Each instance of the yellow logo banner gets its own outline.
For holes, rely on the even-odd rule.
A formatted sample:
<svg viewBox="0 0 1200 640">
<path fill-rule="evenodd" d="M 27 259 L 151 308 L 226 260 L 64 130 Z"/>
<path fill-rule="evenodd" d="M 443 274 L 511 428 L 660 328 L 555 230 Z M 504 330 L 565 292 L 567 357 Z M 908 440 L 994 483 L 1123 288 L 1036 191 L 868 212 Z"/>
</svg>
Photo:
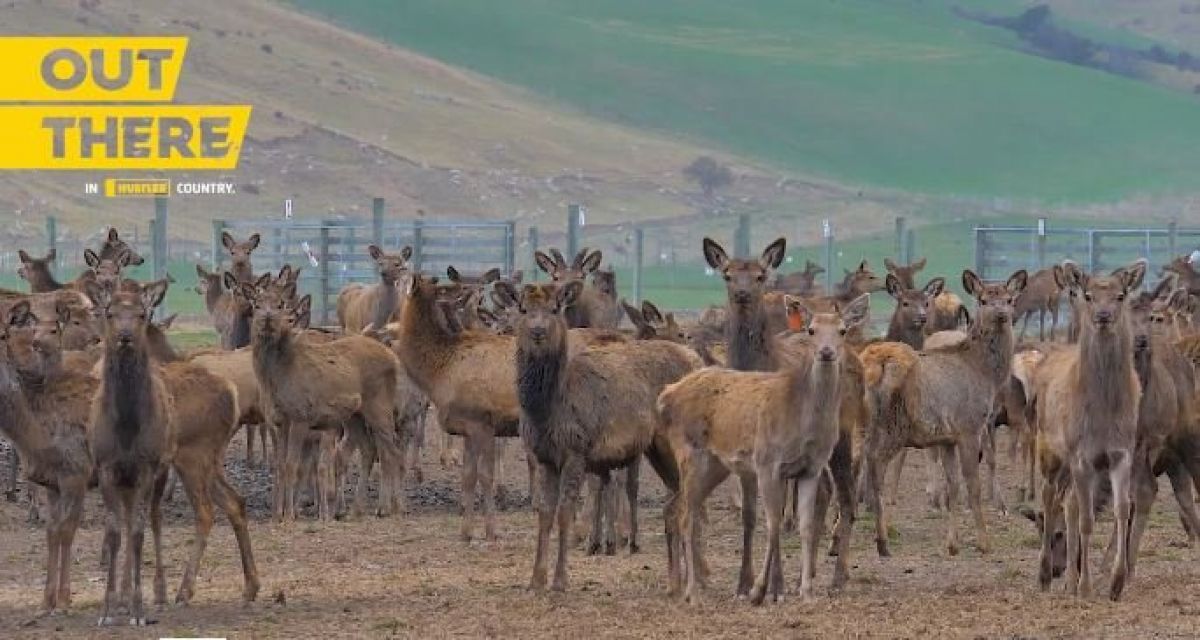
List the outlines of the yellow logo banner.
<svg viewBox="0 0 1200 640">
<path fill-rule="evenodd" d="M 0 60 L 4 60 L 4 80 L 0 85 L 0 102 L 169 102 L 173 100 L 187 46 L 187 37 L 2 37 L 0 41 Z"/>
</svg>

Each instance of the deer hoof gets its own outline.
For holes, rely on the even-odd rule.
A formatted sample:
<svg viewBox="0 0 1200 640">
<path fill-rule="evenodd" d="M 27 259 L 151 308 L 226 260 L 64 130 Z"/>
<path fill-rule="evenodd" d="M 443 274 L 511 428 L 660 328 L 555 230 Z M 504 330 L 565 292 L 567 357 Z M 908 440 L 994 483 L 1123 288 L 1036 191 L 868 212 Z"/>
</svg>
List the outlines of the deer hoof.
<svg viewBox="0 0 1200 640">
<path fill-rule="evenodd" d="M 876 540 L 877 549 L 877 553 L 879 557 L 890 557 L 890 551 L 887 542 L 883 540 Z"/>
</svg>

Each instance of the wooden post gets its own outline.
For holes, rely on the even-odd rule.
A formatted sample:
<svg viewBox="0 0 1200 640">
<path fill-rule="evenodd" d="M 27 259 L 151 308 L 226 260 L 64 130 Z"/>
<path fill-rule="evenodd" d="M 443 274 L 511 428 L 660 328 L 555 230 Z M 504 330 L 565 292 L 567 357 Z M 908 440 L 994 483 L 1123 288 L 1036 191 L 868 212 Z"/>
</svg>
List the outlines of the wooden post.
<svg viewBox="0 0 1200 640">
<path fill-rule="evenodd" d="M 915 259 L 916 251 L 915 243 L 916 241 L 914 229 L 908 228 L 905 232 L 905 243 L 903 257 L 903 262 L 906 264 L 910 264 Z"/>
<path fill-rule="evenodd" d="M 912 257 L 905 254 L 907 237 L 906 234 L 906 219 L 903 215 L 895 217 L 895 246 L 894 251 L 896 260 L 903 264 L 908 264 Z"/>
<path fill-rule="evenodd" d="M 828 218 L 822 221 L 822 233 L 824 241 L 824 254 L 825 282 L 826 292 L 833 292 L 834 253 L 834 235 L 832 226 Z"/>
<path fill-rule="evenodd" d="M 372 203 L 372 240 L 375 245 L 383 249 L 384 246 L 384 235 L 383 230 L 384 222 L 385 202 L 383 197 L 374 197 Z"/>
<path fill-rule="evenodd" d="M 1094 272 L 1098 267 L 1097 261 L 1100 259 L 1100 238 L 1094 229 L 1088 230 L 1088 265 L 1087 267 L 1088 273 Z"/>
<path fill-rule="evenodd" d="M 54 251 L 56 252 L 57 240 L 57 225 L 55 216 L 48 216 L 46 222 L 47 246 L 47 252 Z"/>
<path fill-rule="evenodd" d="M 329 265 L 330 229 L 330 221 L 323 221 L 320 229 L 319 246 L 320 263 L 319 268 L 320 302 L 321 325 L 328 325 L 329 311 L 330 281 Z"/>
<path fill-rule="evenodd" d="M 579 204 L 569 204 L 567 212 L 567 243 L 565 256 L 568 261 L 572 260 L 579 250 L 580 214 L 581 208 Z"/>
<path fill-rule="evenodd" d="M 515 263 L 516 257 L 515 222 L 510 220 L 506 222 L 505 229 L 505 252 L 504 261 L 506 274 L 511 275 L 516 267 Z"/>
<path fill-rule="evenodd" d="M 643 265 L 644 243 L 644 230 L 641 226 L 634 229 L 634 253 L 633 276 L 633 288 L 634 304 L 640 307 L 643 299 Z"/>
<path fill-rule="evenodd" d="M 1177 233 L 1177 221 L 1173 218 L 1167 225 L 1168 254 L 1167 259 L 1168 261 L 1173 260 L 1177 255 L 1177 242 L 1178 238 Z"/>
<path fill-rule="evenodd" d="M 529 235 L 528 239 L 531 263 L 530 264 L 530 281 L 537 282 L 540 278 L 540 270 L 537 265 L 534 256 L 539 247 L 539 232 L 537 226 L 531 226 L 529 230 Z"/>
<path fill-rule="evenodd" d="M 751 254 L 750 243 L 751 245 L 751 237 L 750 219 L 748 214 L 739 214 L 737 226 L 735 233 L 735 256 L 741 258 L 749 258 Z"/>
<path fill-rule="evenodd" d="M 1039 270 L 1045 267 L 1046 252 L 1047 224 L 1046 218 L 1038 218 L 1036 252 L 1036 268 Z"/>
<path fill-rule="evenodd" d="M 986 280 L 988 276 L 985 272 L 984 266 L 987 258 L 987 226 L 975 227 L 975 242 L 974 261 L 976 274 L 982 279 Z"/>
<path fill-rule="evenodd" d="M 213 232 L 212 236 L 210 268 L 213 272 L 217 271 L 222 261 L 221 259 L 223 252 L 222 233 L 225 227 L 225 220 L 221 219 L 214 219 L 212 222 Z"/>
<path fill-rule="evenodd" d="M 152 234 L 153 258 L 152 266 L 153 270 L 153 280 L 159 280 L 166 276 L 168 259 L 167 248 L 168 213 L 167 198 L 160 196 L 155 198 L 155 215 Z M 156 311 L 158 317 L 164 317 L 169 314 L 168 306 L 165 298 Z"/>
</svg>

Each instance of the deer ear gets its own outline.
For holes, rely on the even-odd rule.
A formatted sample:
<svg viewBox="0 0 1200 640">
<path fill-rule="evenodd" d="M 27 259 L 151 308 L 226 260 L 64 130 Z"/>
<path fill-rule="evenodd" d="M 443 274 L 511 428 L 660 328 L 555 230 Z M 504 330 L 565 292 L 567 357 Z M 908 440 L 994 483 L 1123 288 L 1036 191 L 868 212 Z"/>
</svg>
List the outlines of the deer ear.
<svg viewBox="0 0 1200 640">
<path fill-rule="evenodd" d="M 159 328 L 163 330 L 170 329 L 173 323 L 178 317 L 178 312 L 177 312 L 165 318 L 158 323 Z"/>
<path fill-rule="evenodd" d="M 978 299 L 982 295 L 984 287 L 983 282 L 975 272 L 969 269 L 965 269 L 962 274 L 962 280 L 963 286 L 966 292 Z"/>
<path fill-rule="evenodd" d="M 143 305 L 148 311 L 157 307 L 163 302 L 168 286 L 166 280 L 152 282 L 142 287 L 141 294 Z"/>
<path fill-rule="evenodd" d="M 461 283 L 461 276 L 457 269 L 451 265 L 447 267 L 447 276 L 450 281 L 456 283 Z"/>
<path fill-rule="evenodd" d="M 871 270 L 870 269 L 868 261 L 869 260 L 863 259 L 858 267 L 857 271 L 862 272 Z"/>
<path fill-rule="evenodd" d="M 295 318 L 299 318 L 311 315 L 311 304 L 312 300 L 311 295 L 306 294 L 298 300 L 293 310 L 293 315 Z"/>
<path fill-rule="evenodd" d="M 1153 290 L 1151 295 L 1153 300 L 1167 300 L 1173 292 L 1174 282 L 1174 278 L 1170 277 L 1165 277 L 1159 282 Z"/>
<path fill-rule="evenodd" d="M 22 300 L 15 303 L 9 308 L 7 322 L 8 326 L 25 326 L 29 324 L 34 317 L 31 310 L 31 306 L 29 300 Z"/>
<path fill-rule="evenodd" d="M 1068 276 L 1062 265 L 1056 264 L 1051 267 L 1054 281 L 1056 285 L 1059 289 L 1066 289 L 1069 285 Z"/>
<path fill-rule="evenodd" d="M 32 261 L 32 259 L 27 252 L 23 250 L 19 250 L 18 255 L 21 262 L 27 264 Z"/>
<path fill-rule="evenodd" d="M 406 262 L 410 260 L 413 254 L 413 250 L 411 246 L 406 245 L 400 250 L 400 255 Z"/>
<path fill-rule="evenodd" d="M 1140 288 L 1145 277 L 1147 270 L 1148 262 L 1144 259 L 1140 259 L 1124 269 L 1123 279 L 1126 292 Z"/>
<path fill-rule="evenodd" d="M 512 283 L 516 284 L 520 284 L 523 280 L 524 274 L 524 270 L 518 269 L 512 272 L 508 278 Z"/>
<path fill-rule="evenodd" d="M 85 279 L 83 282 L 83 292 L 92 302 L 95 307 L 102 308 L 107 308 L 110 301 L 110 293 L 106 287 L 102 286 L 94 279 Z"/>
<path fill-rule="evenodd" d="M 927 257 L 923 257 L 911 265 L 914 271 L 919 271 L 924 269 L 927 263 Z"/>
<path fill-rule="evenodd" d="M 925 295 L 931 300 L 939 296 L 944 291 L 945 285 L 945 279 L 941 277 L 937 277 L 930 280 L 926 285 L 924 289 Z"/>
<path fill-rule="evenodd" d="M 127 248 L 123 248 L 114 261 L 119 268 L 123 268 L 129 265 L 132 260 L 132 251 Z"/>
<path fill-rule="evenodd" d="M 84 250 L 84 259 L 86 264 L 90 267 L 94 269 L 100 265 L 100 257 L 90 248 Z"/>
<path fill-rule="evenodd" d="M 562 253 L 556 248 L 551 248 L 550 251 L 551 256 L 553 257 L 556 265 L 559 269 L 567 269 L 568 265 Z"/>
<path fill-rule="evenodd" d="M 1189 295 L 1186 288 L 1175 288 L 1169 295 L 1167 299 L 1167 303 L 1170 308 L 1178 312 L 1185 310 L 1188 305 L 1189 299 Z"/>
<path fill-rule="evenodd" d="M 209 274 L 207 270 L 200 264 L 196 264 L 195 269 L 198 277 L 202 279 L 206 279 Z"/>
<path fill-rule="evenodd" d="M 552 257 L 541 251 L 535 251 L 535 261 L 538 267 L 544 272 L 549 275 L 553 275 L 556 271 L 557 267 L 556 261 Z"/>
<path fill-rule="evenodd" d="M 493 268 L 485 271 L 481 278 L 483 284 L 490 284 L 500 280 L 501 276 L 501 272 L 499 268 Z"/>
<path fill-rule="evenodd" d="M 490 296 L 493 303 L 499 308 L 510 308 L 518 305 L 520 297 L 513 284 L 505 281 L 499 281 L 495 283 Z"/>
<path fill-rule="evenodd" d="M 297 288 L 295 283 L 288 282 L 283 285 L 280 290 L 280 295 L 286 300 L 295 300 L 297 293 Z"/>
<path fill-rule="evenodd" d="M 712 268 L 718 270 L 722 270 L 728 265 L 729 261 L 728 255 L 721 245 L 709 238 L 705 237 L 702 244 L 703 254 L 708 265 Z"/>
<path fill-rule="evenodd" d="M 779 237 L 765 248 L 759 260 L 761 266 L 765 269 L 778 269 L 784 259 L 786 252 L 786 241 L 784 237 Z"/>
<path fill-rule="evenodd" d="M 846 328 L 853 328 L 865 322 L 869 315 L 869 294 L 864 293 L 849 303 L 841 310 L 840 315 L 843 323 Z"/>
<path fill-rule="evenodd" d="M 116 227 L 110 227 L 107 233 L 107 241 L 114 243 L 119 241 L 119 233 Z"/>
<path fill-rule="evenodd" d="M 596 250 L 587 255 L 580 264 L 580 270 L 585 274 L 589 274 L 596 271 L 600 266 L 602 258 L 602 253 L 600 250 Z"/>
<path fill-rule="evenodd" d="M 235 276 L 230 271 L 225 271 L 222 275 L 222 282 L 227 290 L 233 291 L 238 288 L 238 282 Z M 258 280 L 261 282 L 261 278 Z"/>
<path fill-rule="evenodd" d="M 248 241 L 247 241 L 250 245 L 249 251 L 253 251 L 259 246 L 261 239 L 260 234 L 256 232 L 249 237 Z"/>
<path fill-rule="evenodd" d="M 1022 269 L 1013 273 L 1006 282 L 1006 287 L 1010 293 L 1019 294 L 1024 291 L 1028 281 L 1028 274 L 1026 270 Z"/>
<path fill-rule="evenodd" d="M 652 302 L 645 300 L 642 304 L 642 315 L 648 323 L 659 324 L 665 323 L 663 316 L 659 310 Z"/>
<path fill-rule="evenodd" d="M 559 310 L 568 307 L 573 306 L 578 299 L 582 292 L 584 284 L 581 280 L 574 280 L 559 287 L 557 294 Z"/>
<path fill-rule="evenodd" d="M 897 267 L 896 263 L 890 258 L 885 257 L 883 261 L 886 270 L 890 272 L 894 272 Z"/>
<path fill-rule="evenodd" d="M 222 231 L 221 240 L 223 245 L 228 251 L 232 252 L 232 251 L 236 245 L 236 242 L 230 233 L 226 231 Z"/>
<path fill-rule="evenodd" d="M 890 296 L 898 300 L 901 298 L 904 288 L 898 277 L 893 273 L 889 272 L 885 279 L 885 287 Z"/>
<path fill-rule="evenodd" d="M 634 326 L 640 328 L 646 325 L 647 323 L 641 311 L 629 304 L 626 300 L 622 299 L 620 305 Z"/>
<path fill-rule="evenodd" d="M 384 252 L 377 246 L 373 244 L 368 246 L 368 253 L 371 258 L 376 261 L 381 260 L 384 256 Z"/>
<path fill-rule="evenodd" d="M 239 293 L 244 298 L 252 303 L 257 300 L 258 290 L 254 285 L 247 283 L 237 283 L 235 280 L 230 290 Z"/>
</svg>

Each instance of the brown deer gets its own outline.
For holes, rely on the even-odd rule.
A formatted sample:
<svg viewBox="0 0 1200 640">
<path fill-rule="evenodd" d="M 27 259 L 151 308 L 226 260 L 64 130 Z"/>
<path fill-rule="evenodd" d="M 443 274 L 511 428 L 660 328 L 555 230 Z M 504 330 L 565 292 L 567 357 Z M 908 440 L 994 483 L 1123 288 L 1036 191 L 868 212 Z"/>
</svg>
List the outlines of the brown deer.
<svg viewBox="0 0 1200 640">
<path fill-rule="evenodd" d="M 18 270 L 18 276 L 30 283 L 30 291 L 34 293 L 50 292 L 62 289 L 66 286 L 55 279 L 51 270 L 51 266 L 56 259 L 56 250 L 52 248 L 43 258 L 34 258 L 22 249 L 17 252 L 22 265 Z"/>
<path fill-rule="evenodd" d="M 256 233 L 252 234 L 247 240 L 239 242 L 227 231 L 223 231 L 221 237 L 222 244 L 230 256 L 231 264 L 230 271 L 239 282 L 249 282 L 255 279 L 251 261 L 251 253 L 260 245 L 260 235 Z"/>
<path fill-rule="evenodd" d="M 665 341 L 608 344 L 572 354 L 565 310 L 571 308 L 585 286 L 576 279 L 562 284 L 526 285 L 520 296 L 521 319 L 518 326 L 515 375 L 520 411 L 520 436 L 537 458 L 542 485 L 537 548 L 530 587 L 537 592 L 547 587 L 546 557 L 555 520 L 559 529 L 558 556 L 551 588 L 559 592 L 567 587 L 567 546 L 581 482 L 586 471 L 606 476 L 611 470 L 633 464 L 644 454 L 672 493 L 677 489 L 677 474 L 666 440 L 658 435 L 653 406 L 662 388 L 702 365 L 698 356 L 686 347 Z M 630 495 L 631 519 L 636 522 L 636 493 Z"/>
<path fill-rule="evenodd" d="M 780 533 L 785 497 L 784 480 L 796 478 L 800 505 L 797 511 L 802 539 L 801 598 L 809 598 L 815 569 L 816 549 L 825 511 L 817 506 L 818 485 L 841 436 L 838 402 L 827 401 L 840 396 L 841 368 L 847 353 L 844 344 L 847 329 L 867 319 L 868 297 L 864 295 L 849 304 L 841 313 L 821 313 L 805 308 L 807 326 L 796 355 L 790 355 L 779 371 L 767 373 L 732 371 L 709 367 L 691 374 L 664 390 L 657 403 L 663 431 L 670 440 L 681 474 L 676 530 L 680 532 L 682 548 L 670 555 L 672 591 L 677 591 L 680 578 L 686 573 L 687 584 L 683 594 L 687 602 L 696 603 L 698 568 L 689 564 L 697 553 L 695 542 L 700 510 L 709 493 L 732 472 L 739 476 L 743 493 L 743 554 L 737 593 L 760 605 L 769 590 L 775 600 L 782 600 L 783 584 Z M 768 548 L 761 572 L 751 588 L 751 554 L 757 493 L 761 493 L 767 514 Z"/>
<path fill-rule="evenodd" d="M 143 609 L 141 576 L 144 530 L 147 514 L 160 478 L 165 482 L 167 468 L 176 453 L 177 435 L 173 402 L 145 347 L 145 332 L 154 309 L 165 295 L 167 285 L 150 285 L 135 293 L 122 290 L 112 291 L 93 281 L 85 285 L 103 320 L 105 352 L 102 378 L 90 410 L 90 448 L 97 468 L 102 496 L 109 513 L 104 540 L 109 565 L 100 625 L 113 624 L 119 609 L 126 610 L 131 624 L 144 625 L 147 621 Z M 123 545 L 126 551 L 118 585 L 118 554 Z"/>
<path fill-rule="evenodd" d="M 393 320 L 398 311 L 401 299 L 398 289 L 402 284 L 402 279 L 408 275 L 412 248 L 406 245 L 398 254 L 387 254 L 376 245 L 368 245 L 368 253 L 379 271 L 380 281 L 373 285 L 354 283 L 345 286 L 339 294 L 337 301 L 337 313 L 339 324 L 347 334 L 358 334 L 367 326 L 382 327 Z"/>
<path fill-rule="evenodd" d="M 984 431 L 996 410 L 997 393 L 1009 381 L 1013 346 L 1011 321 L 1014 301 L 1026 285 L 1026 271 L 1015 272 L 1006 283 L 985 285 L 972 270 L 963 272 L 963 287 L 977 299 L 978 309 L 965 340 L 956 347 L 919 353 L 906 344 L 891 342 L 869 345 L 860 354 L 866 377 L 869 418 L 863 448 L 869 504 L 876 516 L 876 544 L 879 555 L 888 556 L 886 523 L 880 497 L 883 470 L 897 452 L 905 446 L 921 448 L 939 447 L 948 491 L 948 520 L 947 549 L 952 556 L 959 551 L 955 515 L 959 483 L 953 466 L 956 458 L 967 485 L 968 502 L 974 514 L 979 548 L 985 552 L 990 548 L 983 516 L 978 468 Z"/>
<path fill-rule="evenodd" d="M 310 429 L 329 430 L 349 427 L 352 421 L 361 421 L 378 448 L 382 466 L 382 475 L 378 513 L 381 517 L 399 509 L 404 470 L 404 460 L 396 440 L 395 408 L 399 363 L 388 349 L 373 339 L 362 336 L 350 336 L 322 343 L 303 338 L 298 324 L 310 314 L 311 296 L 296 299 L 294 284 L 286 284 L 280 289 L 260 289 L 251 284 L 240 283 L 241 294 L 251 303 L 253 311 L 253 334 L 252 349 L 255 373 L 265 405 L 273 418 L 281 422 L 286 435 L 279 439 L 287 445 L 279 459 L 279 484 L 283 491 L 277 492 L 276 515 L 285 520 L 295 520 L 295 493 L 305 433 Z"/>
<path fill-rule="evenodd" d="M 37 318 L 32 315 L 28 300 L 10 306 L 0 330 L 3 346 L 0 350 L 0 431 L 20 452 L 27 480 L 45 490 L 46 500 L 47 574 L 41 609 L 43 615 L 70 608 L 71 599 L 70 575 L 73 541 L 81 519 L 84 499 L 93 474 L 93 462 L 86 438 L 88 423 L 87 411 L 73 412 L 58 401 L 62 389 L 83 386 L 87 392 L 94 388 L 94 381 L 89 376 L 71 376 L 71 382 L 61 385 L 59 380 L 47 380 L 37 365 L 33 342 Z M 35 379 L 36 392 L 29 394 L 21 379 Z"/>
<path fill-rule="evenodd" d="M 569 267 L 560 251 L 553 249 L 549 250 L 553 257 L 540 251 L 535 252 L 535 262 L 555 282 L 564 283 L 574 280 L 586 281 L 592 275 L 592 281 L 567 312 L 566 318 L 570 328 L 588 328 L 615 329 L 619 321 L 619 309 L 616 297 L 615 277 L 611 271 L 605 272 L 598 271 L 602 260 L 602 253 L 584 248 L 579 251 Z"/>
<path fill-rule="evenodd" d="M 805 270 L 786 274 L 778 274 L 771 287 L 772 291 L 784 292 L 800 296 L 814 296 L 820 294 L 820 288 L 815 281 L 816 276 L 825 273 L 825 269 L 810 260 L 806 262 Z"/>
<path fill-rule="evenodd" d="M 777 294 L 766 295 L 766 283 L 782 262 L 786 251 L 786 241 L 782 236 L 767 246 L 757 260 L 737 258 L 731 259 L 720 244 L 709 238 L 703 239 L 703 252 L 707 263 L 724 279 L 728 296 L 728 317 L 725 328 L 728 347 L 728 366 L 736 370 L 749 371 L 774 371 L 778 366 L 771 348 L 771 337 L 786 328 L 786 320 L 783 312 L 782 297 Z M 769 312 L 768 307 L 778 307 L 775 313 Z"/>
<path fill-rule="evenodd" d="M 916 289 L 915 278 L 916 274 L 924 269 L 927 263 L 927 259 L 923 257 L 907 265 L 899 265 L 890 258 L 884 258 L 884 264 L 887 272 L 896 276 L 902 286 L 906 289 Z"/>
<path fill-rule="evenodd" d="M 1045 317 L 1048 313 L 1052 319 L 1049 329 L 1050 340 L 1054 341 L 1054 331 L 1058 321 L 1059 309 L 1063 290 L 1059 285 L 1051 267 L 1037 271 L 1030 276 L 1028 286 L 1017 301 L 1016 310 L 1016 317 L 1022 319 L 1022 327 L 1017 340 L 1023 340 L 1031 317 L 1036 313 L 1039 321 L 1039 340 L 1045 341 Z"/>
<path fill-rule="evenodd" d="M 1128 575 L 1129 560 L 1128 549 L 1131 508 L 1130 493 L 1142 392 L 1134 364 L 1130 298 L 1145 278 L 1146 262 L 1140 261 L 1107 275 L 1088 276 L 1070 263 L 1055 273 L 1079 293 L 1074 302 L 1080 332 L 1078 346 L 1049 355 L 1039 370 L 1045 381 L 1037 396 L 1040 467 L 1043 475 L 1042 505 L 1046 523 L 1057 522 L 1068 489 L 1073 495 L 1067 506 L 1067 590 L 1086 597 L 1091 593 L 1090 540 L 1095 518 L 1095 489 L 1100 475 L 1107 475 L 1111 483 L 1116 517 L 1116 560 L 1112 570 L 1109 597 L 1119 599 Z M 1052 576 L 1052 527 L 1046 526 L 1042 541 L 1039 582 L 1043 590 L 1048 589 Z"/>
</svg>

